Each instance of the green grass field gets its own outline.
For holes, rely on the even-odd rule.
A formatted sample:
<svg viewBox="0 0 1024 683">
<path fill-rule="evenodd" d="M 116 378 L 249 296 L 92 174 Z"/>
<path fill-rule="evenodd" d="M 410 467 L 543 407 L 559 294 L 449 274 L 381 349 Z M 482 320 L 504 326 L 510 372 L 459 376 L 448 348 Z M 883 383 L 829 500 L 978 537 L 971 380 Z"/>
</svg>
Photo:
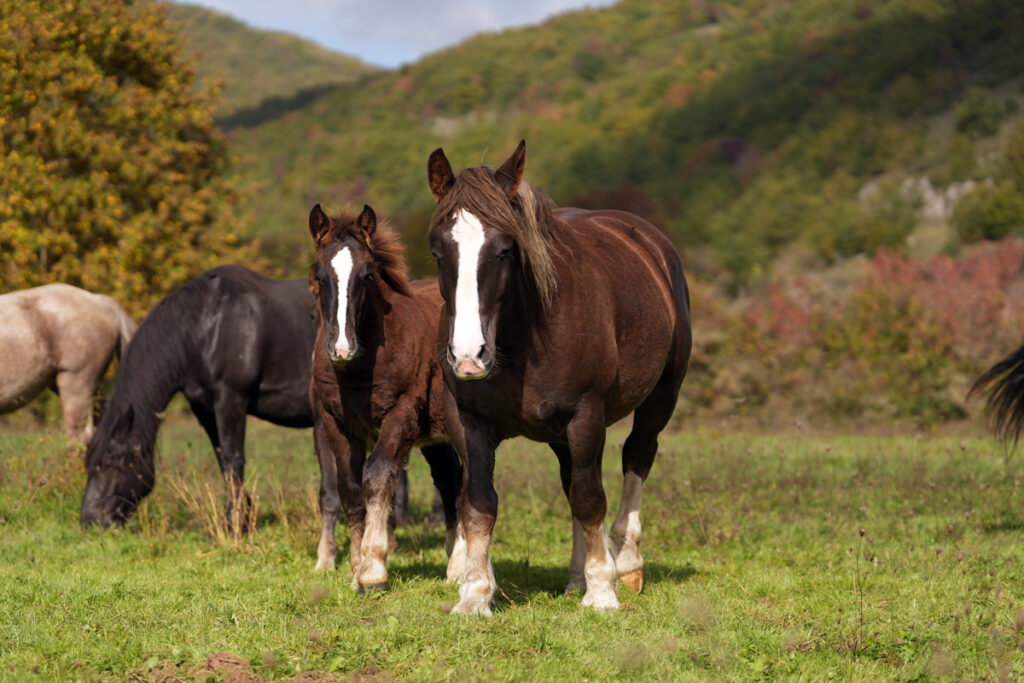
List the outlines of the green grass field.
<svg viewBox="0 0 1024 683">
<path fill-rule="evenodd" d="M 309 432 L 285 430 L 250 421 L 248 479 L 257 501 L 259 522 L 251 537 L 233 543 L 206 530 L 221 495 L 214 459 L 198 427 L 177 417 L 162 431 L 155 491 L 124 530 L 83 532 L 76 521 L 84 477 L 80 461 L 66 455 L 62 440 L 45 432 L 7 428 L 0 438 L 0 680 L 235 680 L 284 679 L 304 673 L 298 680 L 549 680 L 720 679 L 993 680 L 1024 675 L 1024 467 L 989 440 L 735 435 L 705 431 L 667 435 L 645 491 L 643 514 L 647 584 L 639 596 L 620 589 L 621 611 L 602 615 L 580 607 L 580 595 L 562 596 L 571 541 L 568 508 L 558 484 L 556 461 L 546 448 L 523 441 L 507 442 L 498 453 L 497 483 L 501 504 L 492 550 L 500 590 L 492 619 L 449 616 L 457 589 L 444 584 L 443 530 L 425 523 L 431 495 L 425 462 L 416 454 L 410 465 L 412 524 L 398 530 L 399 550 L 391 562 L 392 591 L 367 598 L 353 594 L 344 557 L 337 572 L 315 574 L 317 472 Z M 614 510 L 620 491 L 618 451 L 626 432 L 610 432 L 604 478 Z M 346 532 L 339 530 L 339 548 L 347 554 Z"/>
</svg>

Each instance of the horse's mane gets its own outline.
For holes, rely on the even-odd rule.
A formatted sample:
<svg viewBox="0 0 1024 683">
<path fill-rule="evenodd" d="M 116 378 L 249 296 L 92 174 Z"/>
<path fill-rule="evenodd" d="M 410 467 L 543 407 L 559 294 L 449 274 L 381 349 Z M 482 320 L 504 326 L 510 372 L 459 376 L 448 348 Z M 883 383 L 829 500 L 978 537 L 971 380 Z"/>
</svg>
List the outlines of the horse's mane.
<svg viewBox="0 0 1024 683">
<path fill-rule="evenodd" d="M 555 220 L 552 210 L 554 203 L 544 192 L 522 180 L 514 197 L 510 200 L 494 179 L 495 169 L 485 166 L 462 169 L 451 188 L 441 199 L 435 208 L 434 221 L 451 214 L 460 207 L 465 207 L 482 221 L 514 239 L 522 251 L 524 269 L 532 282 L 545 309 L 551 308 L 557 288 L 557 275 L 552 257 L 557 243 L 557 238 L 552 229 Z"/>
<path fill-rule="evenodd" d="M 199 276 L 158 303 L 138 328 L 120 359 L 111 398 L 106 403 L 95 434 L 87 447 L 86 467 L 113 465 L 107 458 L 123 458 L 124 450 L 110 448 L 112 438 L 123 439 L 128 435 L 117 433 L 128 412 L 132 411 L 129 450 L 133 457 L 152 468 L 155 439 L 160 425 L 159 413 L 165 409 L 170 399 L 180 388 L 189 362 L 190 340 L 197 336 L 197 329 L 203 309 L 202 303 L 209 299 L 207 276 Z"/>
<path fill-rule="evenodd" d="M 357 216 L 342 214 L 337 216 L 329 216 L 330 227 L 320 240 L 324 242 L 342 239 L 346 236 L 351 236 L 369 250 L 374 261 L 381 270 L 382 278 L 397 292 L 407 296 L 411 295 L 408 276 L 406 272 L 405 251 L 399 235 L 386 221 L 380 220 L 371 236 L 359 228 Z"/>
</svg>

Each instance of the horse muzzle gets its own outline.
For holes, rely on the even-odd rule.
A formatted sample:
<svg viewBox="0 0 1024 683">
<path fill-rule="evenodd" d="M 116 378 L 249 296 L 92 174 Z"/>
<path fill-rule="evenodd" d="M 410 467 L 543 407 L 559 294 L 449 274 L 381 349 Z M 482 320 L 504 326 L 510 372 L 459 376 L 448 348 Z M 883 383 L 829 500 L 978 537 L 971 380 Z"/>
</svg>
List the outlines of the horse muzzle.
<svg viewBox="0 0 1024 683">
<path fill-rule="evenodd" d="M 357 355 L 358 349 L 357 345 L 353 345 L 350 349 L 334 348 L 328 348 L 327 352 L 327 356 L 330 362 L 336 367 L 343 367 L 350 363 Z"/>
<path fill-rule="evenodd" d="M 486 379 L 491 373 L 493 362 L 489 362 L 482 357 L 488 354 L 482 352 L 479 357 L 475 358 L 464 357 L 457 359 L 449 346 L 448 351 L 448 361 L 456 378 L 461 381 L 476 381 Z"/>
</svg>

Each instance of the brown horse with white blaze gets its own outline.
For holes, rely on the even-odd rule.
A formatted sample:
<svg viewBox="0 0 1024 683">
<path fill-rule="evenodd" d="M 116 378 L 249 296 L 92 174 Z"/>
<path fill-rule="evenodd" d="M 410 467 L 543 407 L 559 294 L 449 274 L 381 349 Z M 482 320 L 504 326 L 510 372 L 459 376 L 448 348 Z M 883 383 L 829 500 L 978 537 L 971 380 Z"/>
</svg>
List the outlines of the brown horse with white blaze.
<svg viewBox="0 0 1024 683">
<path fill-rule="evenodd" d="M 137 327 L 129 313 L 114 299 L 65 284 L 52 284 L 0 295 L 0 414 L 10 412 L 27 404 L 49 386 L 60 395 L 65 433 L 68 439 L 87 444 L 94 433 L 92 402 L 102 376 L 113 358 L 122 354 Z"/>
<path fill-rule="evenodd" d="M 400 467 L 413 445 L 418 445 L 428 462 L 443 503 L 448 533 L 446 548 L 450 552 L 455 537 L 456 503 L 462 476 L 458 457 L 448 440 L 442 408 L 444 390 L 435 345 L 442 302 L 436 281 L 408 281 L 401 246 L 396 234 L 378 222 L 368 205 L 359 216 L 328 217 L 317 203 L 309 216 L 309 228 L 316 244 L 316 257 L 310 271 L 311 288 L 318 302 L 319 322 L 314 348 L 311 388 L 315 442 L 321 469 L 322 528 L 317 568 L 333 568 L 335 560 L 335 527 L 341 503 L 349 524 L 353 586 L 364 592 L 387 588 L 388 514 Z M 368 444 L 374 444 L 368 459 L 366 453 Z"/>
<path fill-rule="evenodd" d="M 428 159 L 428 183 L 437 201 L 429 236 L 445 304 L 438 347 L 450 403 L 448 430 L 466 468 L 456 551 L 467 553 L 455 613 L 488 614 L 495 585 L 488 549 L 499 502 L 492 481 L 495 448 L 502 440 L 518 435 L 550 444 L 559 461 L 561 479 L 574 519 L 569 588 L 586 587 L 583 604 L 604 611 L 618 608 L 615 578 L 640 591 L 643 561 L 639 551 L 641 489 L 657 453 L 657 439 L 673 413 L 691 350 L 689 295 L 679 254 L 666 236 L 644 220 L 626 212 L 552 208 L 545 194 L 523 181 L 526 145 L 523 141 L 501 168 L 475 167 L 454 174 L 441 148 Z M 621 506 L 607 539 L 603 528 L 607 504 L 600 476 L 606 426 L 632 412 L 635 418 L 621 455 L 624 480 Z"/>
</svg>

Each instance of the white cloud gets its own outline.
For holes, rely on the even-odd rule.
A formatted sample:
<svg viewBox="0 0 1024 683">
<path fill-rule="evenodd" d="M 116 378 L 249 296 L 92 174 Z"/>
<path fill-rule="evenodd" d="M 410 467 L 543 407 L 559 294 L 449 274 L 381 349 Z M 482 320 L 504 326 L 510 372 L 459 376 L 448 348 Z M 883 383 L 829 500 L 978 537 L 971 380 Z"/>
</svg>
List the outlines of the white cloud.
<svg viewBox="0 0 1024 683">
<path fill-rule="evenodd" d="M 250 0 L 190 0 L 195 3 L 221 11 L 256 27 L 285 31 L 299 35 L 331 49 L 357 56 L 367 62 L 389 67 L 411 62 L 426 54 L 457 43 L 476 33 L 536 23 L 558 13 L 587 6 L 611 5 L 612 0 L 522 0 L 512 3 L 502 0 L 448 0 L 441 2 L 418 0 Z"/>
</svg>

